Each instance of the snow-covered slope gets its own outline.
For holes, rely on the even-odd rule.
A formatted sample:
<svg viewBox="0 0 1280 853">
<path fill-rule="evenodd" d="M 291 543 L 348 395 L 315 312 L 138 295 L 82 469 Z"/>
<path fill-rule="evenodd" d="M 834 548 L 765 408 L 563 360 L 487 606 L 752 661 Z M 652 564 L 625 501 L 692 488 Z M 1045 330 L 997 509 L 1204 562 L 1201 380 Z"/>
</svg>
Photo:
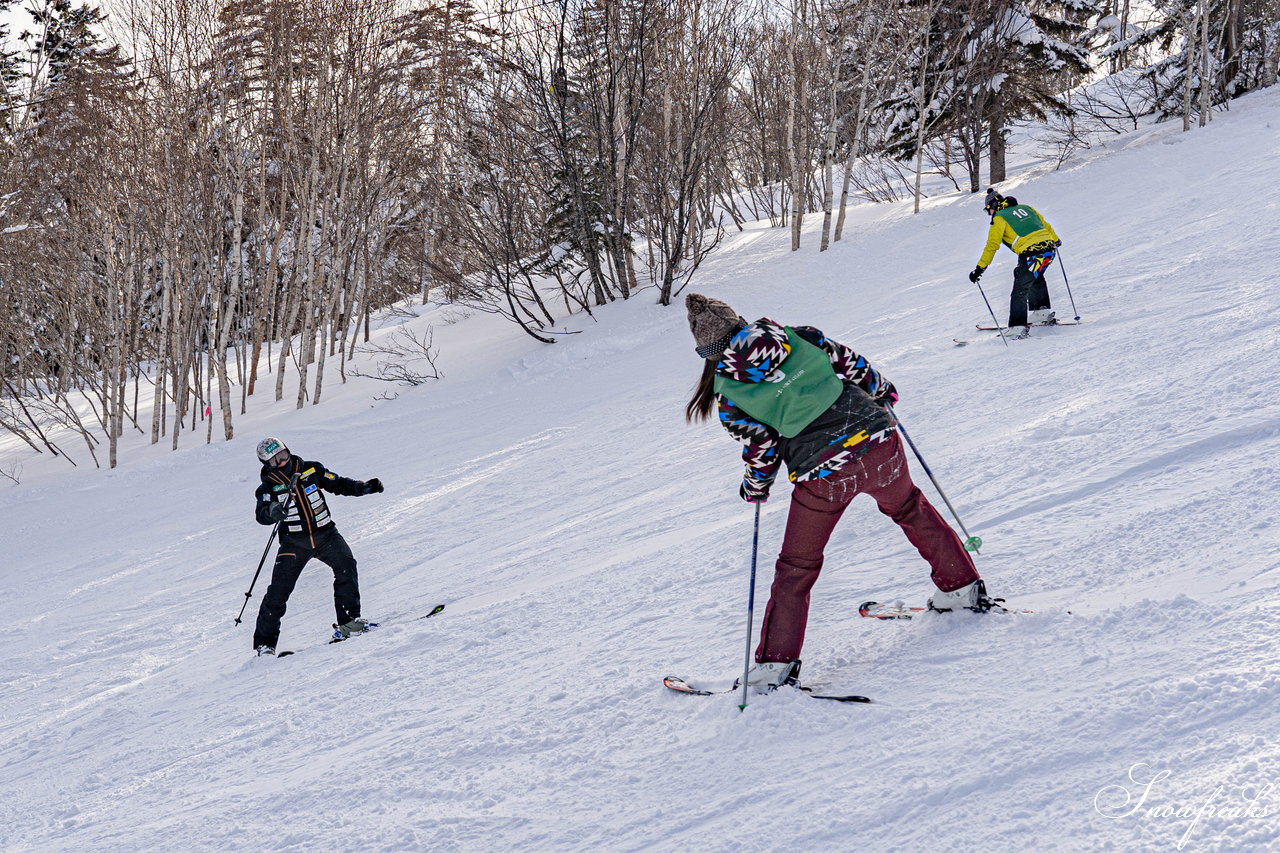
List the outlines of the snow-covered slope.
<svg viewBox="0 0 1280 853">
<path fill-rule="evenodd" d="M 783 692 L 738 711 L 735 697 L 681 697 L 660 687 L 667 672 L 728 683 L 742 665 L 752 509 L 737 499 L 738 447 L 715 424 L 685 425 L 681 411 L 699 370 L 682 308 L 654 306 L 651 291 L 568 323 L 584 333 L 539 346 L 492 317 L 426 312 L 414 325 L 434 325 L 444 379 L 383 401 L 369 379 L 327 388 L 322 406 L 261 405 L 238 422 L 238 440 L 176 451 L 130 446 L 118 471 L 66 471 L 51 462 L 25 462 L 22 486 L 0 488 L 0 580 L 6 605 L 0 686 L 0 848 L 7 851 L 510 850 L 1247 850 L 1280 849 L 1280 607 L 1280 404 L 1276 186 L 1280 184 L 1280 89 L 1246 97 L 1204 130 L 1148 129 L 1048 172 L 1029 170 L 1004 188 L 1047 214 L 1065 241 L 1063 257 L 1083 324 L 1006 346 L 972 331 L 987 311 L 966 278 L 986 236 L 979 196 L 936 197 L 914 218 L 908 204 L 856 208 L 845 240 L 826 253 L 788 251 L 789 234 L 759 224 L 730 236 L 699 274 L 694 289 L 728 300 L 744 314 L 815 325 L 869 357 L 902 391 L 899 414 L 969 528 L 987 541 L 978 564 L 993 591 L 1037 612 L 1016 617 L 932 616 L 896 624 L 857 618 L 860 600 L 927 597 L 927 567 L 871 502 L 856 501 L 835 533 L 814 597 L 803 667 L 810 684 L 871 694 L 879 704 L 847 707 Z M 250 626 L 267 578 L 260 579 L 244 626 L 232 626 L 269 531 L 251 520 L 255 439 L 268 433 L 347 476 L 383 478 L 386 494 L 329 502 L 360 563 L 365 614 L 385 623 L 377 634 L 334 647 L 324 643 L 333 613 L 328 569 L 316 562 L 303 574 L 283 626 L 289 659 L 253 659 Z M 787 485 L 764 508 L 758 602 L 763 602 L 787 511 Z M 1011 255 L 1004 251 L 983 283 L 998 312 L 1007 300 Z M 1049 274 L 1059 315 L 1073 313 L 1056 269 Z M 442 601 L 449 609 L 430 621 L 414 619 Z M 942 505 L 913 459 L 915 479 Z"/>
</svg>

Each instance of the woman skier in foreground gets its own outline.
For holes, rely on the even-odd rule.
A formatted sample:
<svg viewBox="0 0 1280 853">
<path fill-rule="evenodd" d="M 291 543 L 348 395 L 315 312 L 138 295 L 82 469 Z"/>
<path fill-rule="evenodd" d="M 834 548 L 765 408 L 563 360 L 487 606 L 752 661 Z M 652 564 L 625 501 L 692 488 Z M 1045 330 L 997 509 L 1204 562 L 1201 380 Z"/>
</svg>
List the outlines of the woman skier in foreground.
<svg viewBox="0 0 1280 853">
<path fill-rule="evenodd" d="M 932 568 L 932 579 L 939 591 L 929 600 L 929 609 L 945 611 L 963 607 L 983 611 L 992 605 L 964 544 L 913 483 L 889 407 L 898 401 L 896 390 L 856 352 L 809 326 L 785 327 L 765 317 L 750 324 L 725 302 L 690 293 L 685 302 L 698 356 L 704 359 L 702 376 L 685 412 L 688 420 L 706 420 L 716 406 L 721 424 L 742 444 L 746 471 L 739 495 L 749 503 L 766 501 L 781 462 L 785 462 L 794 486 L 786 529 L 748 683 L 760 693 L 797 681 L 811 591 L 823 565 L 824 549 L 837 522 L 856 494 L 867 493 L 875 499 L 881 512 L 893 519 Z"/>
</svg>

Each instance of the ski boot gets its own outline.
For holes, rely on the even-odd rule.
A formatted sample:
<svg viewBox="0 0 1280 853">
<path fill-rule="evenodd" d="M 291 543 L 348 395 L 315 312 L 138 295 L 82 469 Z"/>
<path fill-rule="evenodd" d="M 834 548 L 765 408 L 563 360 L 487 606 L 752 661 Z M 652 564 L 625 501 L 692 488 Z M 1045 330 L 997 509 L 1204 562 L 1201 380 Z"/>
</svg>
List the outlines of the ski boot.
<svg viewBox="0 0 1280 853">
<path fill-rule="evenodd" d="M 785 685 L 799 687 L 798 677 L 801 664 L 800 659 L 787 662 L 757 662 L 748 670 L 747 677 L 748 686 L 756 693 L 763 694 L 771 692 L 780 686 Z M 735 682 L 734 689 L 740 688 L 740 679 Z"/>
<path fill-rule="evenodd" d="M 980 579 L 951 592 L 936 591 L 928 601 L 928 609 L 937 612 L 947 612 L 960 609 L 966 609 L 981 613 L 987 612 L 994 608 L 1004 609 L 1002 605 L 1003 599 L 992 598 L 987 595 L 984 581 Z"/>
<path fill-rule="evenodd" d="M 354 635 L 368 632 L 370 630 L 377 627 L 378 623 L 374 623 L 362 617 L 357 617 L 342 625 L 334 624 L 334 633 L 330 643 L 340 642 L 349 638 Z"/>
</svg>

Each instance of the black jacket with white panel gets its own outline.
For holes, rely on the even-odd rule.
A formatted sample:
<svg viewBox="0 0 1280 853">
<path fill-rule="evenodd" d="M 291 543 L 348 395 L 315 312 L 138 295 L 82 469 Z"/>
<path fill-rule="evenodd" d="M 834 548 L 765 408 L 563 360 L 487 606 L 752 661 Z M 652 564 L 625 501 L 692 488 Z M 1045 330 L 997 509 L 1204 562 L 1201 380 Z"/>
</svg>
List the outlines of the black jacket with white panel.
<svg viewBox="0 0 1280 853">
<path fill-rule="evenodd" d="M 297 477 L 287 515 L 281 525 L 280 535 L 282 540 L 288 537 L 303 537 L 315 548 L 317 535 L 328 532 L 333 524 L 323 492 L 347 496 L 360 496 L 366 494 L 366 486 L 364 482 L 343 477 L 331 472 L 320 463 L 292 456 L 282 468 L 264 464 L 261 471 L 261 483 L 255 492 L 257 521 L 264 525 L 275 524 L 269 513 L 272 502 L 284 502 L 290 490 L 290 482 Z"/>
</svg>

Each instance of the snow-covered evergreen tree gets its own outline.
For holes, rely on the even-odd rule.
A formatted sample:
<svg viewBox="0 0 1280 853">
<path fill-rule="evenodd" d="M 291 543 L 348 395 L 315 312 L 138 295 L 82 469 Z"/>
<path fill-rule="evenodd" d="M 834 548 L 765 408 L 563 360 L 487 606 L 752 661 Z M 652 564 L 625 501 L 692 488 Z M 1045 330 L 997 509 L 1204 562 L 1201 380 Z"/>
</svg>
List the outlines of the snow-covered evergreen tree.
<svg viewBox="0 0 1280 853">
<path fill-rule="evenodd" d="M 21 89 L 22 82 L 27 75 L 20 51 L 0 46 L 0 131 L 7 135 L 13 131 L 16 125 L 24 95 Z M 11 36 L 9 24 L 0 22 L 0 45 L 8 46 Z M 0 15 L 6 15 L 13 4 L 15 0 L 0 0 Z"/>
<path fill-rule="evenodd" d="M 1144 70 L 1157 84 L 1160 115 L 1165 118 L 1182 115 L 1187 124 L 1195 113 L 1202 124 L 1210 120 L 1209 110 L 1251 90 L 1275 84 L 1280 63 L 1280 5 L 1272 0 L 1158 0 L 1153 4 L 1157 15 L 1156 23 L 1133 36 L 1127 43 L 1135 47 L 1153 45 L 1168 55 Z"/>
<path fill-rule="evenodd" d="M 1043 120 L 1047 113 L 1070 111 L 1061 94 L 1092 70 L 1082 43 L 1086 21 L 1098 11 L 1093 0 L 1058 0 L 978 2 L 971 0 L 904 0 L 904 14 L 916 16 L 921 22 L 912 56 L 912 71 L 887 105 L 892 148 L 903 157 L 916 150 L 922 134 L 925 140 L 947 135 L 954 137 L 964 154 L 972 192 L 980 188 L 980 165 L 984 154 L 990 154 L 990 182 L 997 183 L 1005 178 L 1004 147 L 1010 124 L 1021 119 Z"/>
</svg>

